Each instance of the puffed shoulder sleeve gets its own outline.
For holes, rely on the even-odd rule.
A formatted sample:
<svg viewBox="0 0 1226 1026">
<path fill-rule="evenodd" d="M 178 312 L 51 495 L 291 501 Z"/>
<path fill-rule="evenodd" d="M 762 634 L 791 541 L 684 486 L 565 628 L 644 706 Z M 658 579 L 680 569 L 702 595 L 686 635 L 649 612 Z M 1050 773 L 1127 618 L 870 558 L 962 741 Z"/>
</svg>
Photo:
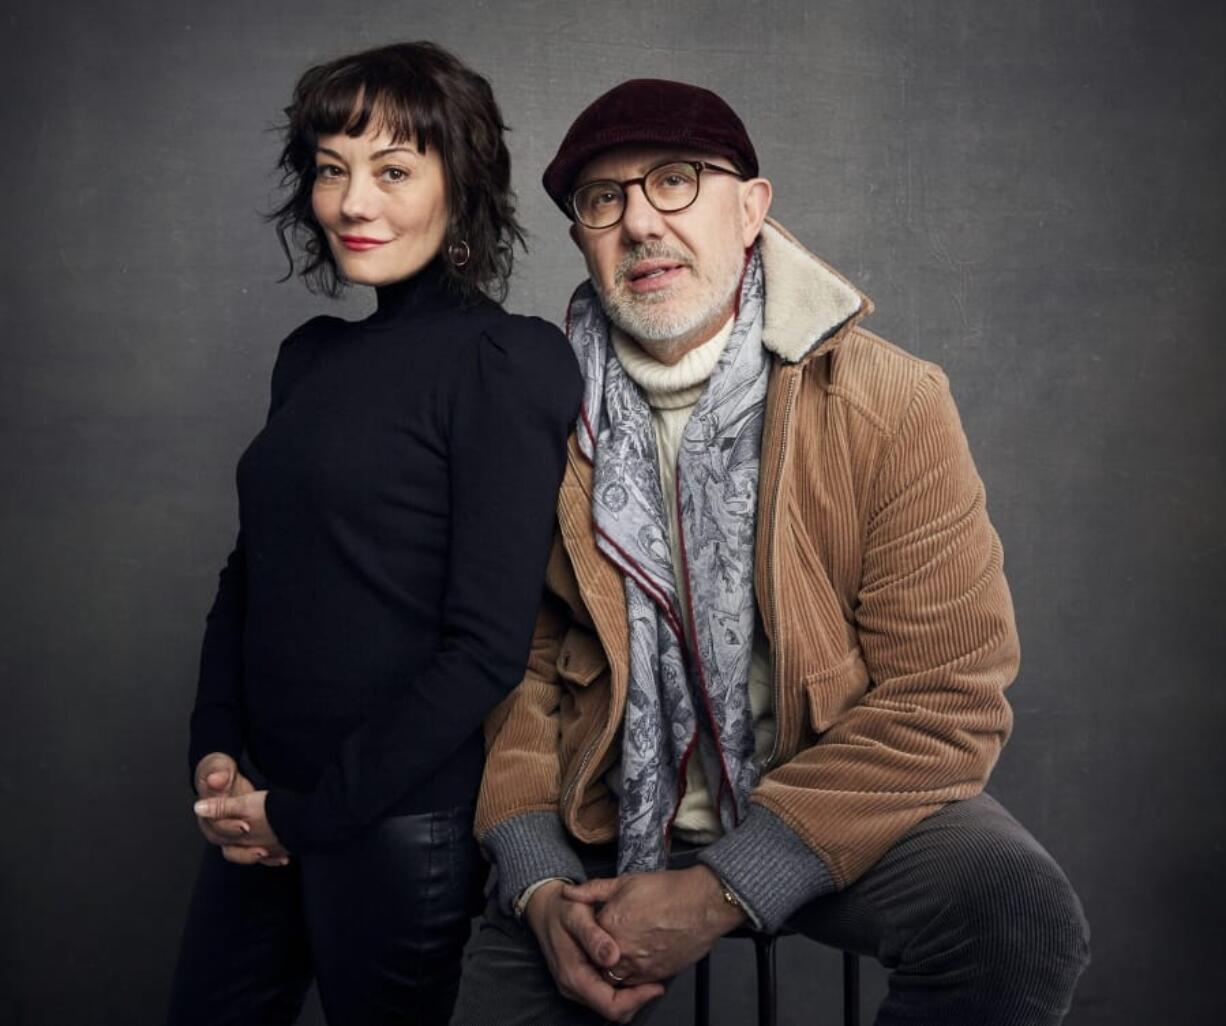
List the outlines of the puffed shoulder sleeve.
<svg viewBox="0 0 1226 1026">
<path fill-rule="evenodd" d="M 527 660 L 536 611 L 540 600 L 568 434 L 580 406 L 581 380 L 574 354 L 560 331 L 539 319 L 503 316 L 460 350 L 448 418 L 450 539 L 441 642 L 431 662 L 379 713 L 344 739 L 338 757 L 325 769 L 314 792 L 303 795 L 275 789 L 269 794 L 268 815 L 275 832 L 291 851 L 331 846 L 379 818 L 479 729 L 484 718 L 521 680 Z"/>
</svg>

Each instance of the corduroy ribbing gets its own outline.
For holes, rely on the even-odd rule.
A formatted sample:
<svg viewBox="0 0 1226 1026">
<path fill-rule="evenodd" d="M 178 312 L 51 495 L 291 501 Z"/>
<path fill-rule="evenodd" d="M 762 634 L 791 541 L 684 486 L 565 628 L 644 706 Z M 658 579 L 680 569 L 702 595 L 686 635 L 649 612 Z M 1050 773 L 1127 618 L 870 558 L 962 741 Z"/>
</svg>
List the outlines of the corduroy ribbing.
<svg viewBox="0 0 1226 1026">
<path fill-rule="evenodd" d="M 776 933 L 792 913 L 809 901 L 835 889 L 835 882 L 821 858 L 775 815 L 761 806 L 751 804 L 750 811 L 743 824 L 702 850 L 697 858 L 712 869 L 733 891 L 751 913 L 757 925 L 767 932 Z"/>
<path fill-rule="evenodd" d="M 491 854 L 498 870 L 498 900 L 505 913 L 511 914 L 515 900 L 529 886 L 542 880 L 555 877 L 581 882 L 587 878 L 581 862 L 571 846 L 559 816 L 554 812 L 538 811 L 523 814 L 504 821 L 483 837 L 483 844 Z"/>
<path fill-rule="evenodd" d="M 784 357 L 773 369 L 764 425 L 754 584 L 773 660 L 777 744 L 752 801 L 791 829 L 822 862 L 839 890 L 863 875 L 901 836 L 947 804 L 979 793 L 1009 732 L 1011 715 L 1003 693 L 1018 669 L 1018 642 L 999 544 L 944 373 L 850 322 L 826 337 L 816 324 L 794 337 L 783 331 L 786 320 L 769 322 L 779 334 L 764 343 Z M 625 697 L 628 654 L 624 596 L 617 573 L 599 555 L 590 527 L 591 467 L 572 455 L 559 499 L 559 522 L 567 559 L 552 563 L 547 588 L 594 622 L 609 669 L 570 694 L 560 716 L 557 687 L 526 687 L 490 751 L 478 821 L 484 829 L 569 794 L 562 813 L 567 830 L 582 841 L 615 837 L 616 801 L 595 779 L 613 761 Z M 828 273 L 798 266 L 810 257 L 793 244 L 766 261 L 768 306 Z"/>
</svg>

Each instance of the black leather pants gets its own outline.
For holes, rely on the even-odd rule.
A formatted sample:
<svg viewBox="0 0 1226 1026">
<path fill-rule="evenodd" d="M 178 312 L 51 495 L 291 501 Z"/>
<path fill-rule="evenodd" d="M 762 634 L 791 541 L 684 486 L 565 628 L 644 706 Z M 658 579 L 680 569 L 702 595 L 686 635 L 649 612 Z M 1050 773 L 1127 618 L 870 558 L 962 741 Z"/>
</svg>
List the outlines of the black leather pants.
<svg viewBox="0 0 1226 1026">
<path fill-rule="evenodd" d="M 471 834 L 472 806 L 387 819 L 339 850 L 294 857 L 286 868 L 230 865 L 211 845 L 205 854 L 191 903 L 173 984 L 168 1026 L 272 1026 L 295 1022 L 312 978 L 316 980 L 329 1026 L 429 1026 L 448 1022 L 458 986 L 461 954 L 469 933 L 470 917 L 480 906 L 484 865 Z"/>
</svg>

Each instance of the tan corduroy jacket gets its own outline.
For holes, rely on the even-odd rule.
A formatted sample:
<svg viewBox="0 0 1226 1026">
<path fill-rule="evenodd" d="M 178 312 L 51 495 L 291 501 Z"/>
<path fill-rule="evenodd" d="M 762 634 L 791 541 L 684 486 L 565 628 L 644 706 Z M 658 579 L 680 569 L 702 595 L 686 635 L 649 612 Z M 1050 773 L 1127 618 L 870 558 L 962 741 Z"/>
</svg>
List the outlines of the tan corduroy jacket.
<svg viewBox="0 0 1226 1026">
<path fill-rule="evenodd" d="M 872 303 L 770 221 L 760 239 L 766 278 L 765 346 L 773 355 L 762 444 L 755 561 L 755 594 L 772 654 L 776 744 L 750 801 L 770 811 L 823 860 L 835 887 L 844 887 L 871 866 L 905 831 L 949 801 L 971 797 L 982 788 L 1012 724 L 1003 691 L 1017 673 L 1018 644 L 999 540 L 987 517 L 984 494 L 944 374 L 858 326 Z M 476 833 L 500 864 L 517 861 L 506 825 L 521 817 L 548 834 L 550 814 L 559 815 L 564 834 L 583 842 L 612 841 L 617 831 L 616 800 L 602 780 L 618 757 L 629 664 L 626 601 L 621 574 L 596 547 L 591 516 L 592 469 L 572 436 L 558 504 L 558 525 L 526 677 L 487 720 L 488 761 L 477 810 Z"/>
</svg>

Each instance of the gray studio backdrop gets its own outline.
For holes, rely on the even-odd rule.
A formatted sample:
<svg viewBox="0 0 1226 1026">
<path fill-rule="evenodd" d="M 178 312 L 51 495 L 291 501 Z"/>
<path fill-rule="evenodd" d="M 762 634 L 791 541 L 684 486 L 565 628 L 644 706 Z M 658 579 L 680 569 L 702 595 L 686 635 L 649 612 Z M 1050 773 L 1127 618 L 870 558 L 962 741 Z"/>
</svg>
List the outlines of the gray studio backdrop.
<svg viewBox="0 0 1226 1026">
<path fill-rule="evenodd" d="M 725 94 L 751 127 L 784 224 L 875 298 L 874 329 L 949 371 L 1004 545 L 1023 638 L 1023 671 L 1011 694 L 1018 721 L 991 788 L 1061 861 L 1083 897 L 1094 931 L 1094 958 L 1068 1022 L 1081 1026 L 1213 1022 L 1223 950 L 1224 613 L 1223 296 L 1226 5 L 1218 3 L 779 0 L 759 3 L 435 3 L 297 0 L 11 4 L 3 14 L 4 200 L 0 322 L 0 603 L 0 779 L 5 829 L 0 851 L 0 1022 L 19 1025 L 158 1023 L 200 844 L 189 810 L 183 746 L 203 617 L 235 528 L 234 461 L 262 421 L 276 344 L 296 324 L 331 305 L 277 279 L 284 265 L 260 213 L 272 197 L 276 118 L 307 63 L 396 38 L 432 38 L 455 49 L 491 78 L 508 120 L 523 218 L 533 235 L 508 305 L 558 319 L 582 268 L 537 180 L 571 117 L 596 94 L 627 76 L 672 76 Z M 838 955 L 793 937 L 782 946 L 782 1024 L 835 1022 Z M 752 957 L 742 942 L 718 949 L 715 1006 L 721 1024 L 751 1022 Z M 884 976 L 874 968 L 865 982 L 866 1006 L 883 994 Z M 675 1022 L 689 1013 L 688 985 L 669 996 Z M 340 309 L 362 316 L 371 297 L 355 294 Z"/>
</svg>

